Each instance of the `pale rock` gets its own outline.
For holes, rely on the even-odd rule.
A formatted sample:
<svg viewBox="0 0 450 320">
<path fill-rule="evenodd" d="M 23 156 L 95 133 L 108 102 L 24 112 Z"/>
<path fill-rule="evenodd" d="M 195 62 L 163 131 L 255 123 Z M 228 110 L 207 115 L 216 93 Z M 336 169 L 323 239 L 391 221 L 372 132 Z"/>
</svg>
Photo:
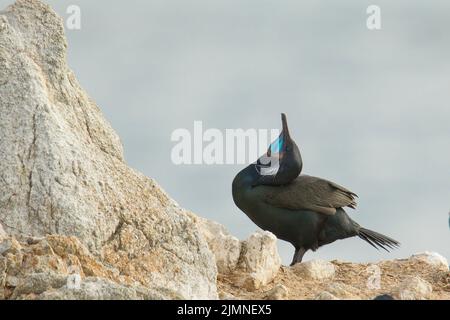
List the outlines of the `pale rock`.
<svg viewBox="0 0 450 320">
<path fill-rule="evenodd" d="M 237 238 L 229 234 L 229 233 L 224 226 L 216 222 L 199 217 L 195 217 L 200 229 L 200 231 L 207 241 L 210 250 L 214 254 L 218 272 L 224 274 L 234 271 L 239 260 L 241 248 L 241 243 Z"/>
<path fill-rule="evenodd" d="M 47 5 L 37 0 L 19 0 L 0 13 L 0 221 L 6 233 L 19 239 L 44 237 L 49 234 L 73 236 L 80 240 L 87 250 L 97 257 L 102 257 L 102 262 L 144 286 L 165 287 L 188 299 L 217 299 L 215 259 L 193 219 L 168 196 L 155 181 L 144 176 L 126 165 L 120 140 L 97 106 L 81 87 L 66 62 L 67 46 L 62 19 Z M 16 256 L 15 265 L 20 266 L 20 257 Z M 86 293 L 85 297 L 94 297 L 98 295 Z"/>
<path fill-rule="evenodd" d="M 259 289 L 262 286 L 264 286 L 271 282 L 277 274 L 281 265 L 281 259 L 278 253 L 277 246 L 277 238 L 271 233 L 267 231 L 258 231 L 242 242 L 242 247 L 241 254 L 238 265 L 238 270 L 243 273 L 242 276 L 241 283 L 246 289 L 251 291 Z"/>
<path fill-rule="evenodd" d="M 339 300 L 336 296 L 327 291 L 323 291 L 316 295 L 314 299 L 315 300 Z"/>
<path fill-rule="evenodd" d="M 296 264 L 291 267 L 296 274 L 304 278 L 308 279 L 321 280 L 325 280 L 333 278 L 335 274 L 335 266 L 331 263 L 327 261 L 321 260 L 312 260 L 305 262 Z"/>
<path fill-rule="evenodd" d="M 447 259 L 438 253 L 434 252 L 429 252 L 427 251 L 425 252 L 412 255 L 410 259 L 412 260 L 421 261 L 426 263 L 431 266 L 437 270 L 445 271 L 449 271 L 449 267 Z"/>
<path fill-rule="evenodd" d="M 404 279 L 394 291 L 394 295 L 397 299 L 404 300 L 423 300 L 430 299 L 432 292 L 432 288 L 431 284 L 421 278 L 417 276 L 409 276 Z"/>
<path fill-rule="evenodd" d="M 265 299 L 270 300 L 284 300 L 288 298 L 288 294 L 289 292 L 287 288 L 284 285 L 280 284 L 276 284 L 271 290 L 266 293 L 265 298 Z"/>
</svg>

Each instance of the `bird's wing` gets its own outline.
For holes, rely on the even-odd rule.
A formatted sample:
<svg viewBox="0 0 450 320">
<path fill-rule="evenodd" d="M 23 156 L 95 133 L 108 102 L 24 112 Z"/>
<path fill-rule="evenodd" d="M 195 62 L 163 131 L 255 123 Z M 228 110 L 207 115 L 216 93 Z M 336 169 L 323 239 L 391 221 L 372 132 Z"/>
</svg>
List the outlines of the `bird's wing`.
<svg viewBox="0 0 450 320">
<path fill-rule="evenodd" d="M 335 183 L 319 178 L 305 175 L 301 175 L 291 183 L 287 185 L 272 187 L 270 191 L 264 192 L 264 201 L 268 204 L 277 207 L 294 210 L 309 210 L 328 215 L 332 215 L 336 213 L 336 208 L 347 207 L 355 208 L 357 204 L 355 199 L 357 195 L 349 190 Z"/>
</svg>

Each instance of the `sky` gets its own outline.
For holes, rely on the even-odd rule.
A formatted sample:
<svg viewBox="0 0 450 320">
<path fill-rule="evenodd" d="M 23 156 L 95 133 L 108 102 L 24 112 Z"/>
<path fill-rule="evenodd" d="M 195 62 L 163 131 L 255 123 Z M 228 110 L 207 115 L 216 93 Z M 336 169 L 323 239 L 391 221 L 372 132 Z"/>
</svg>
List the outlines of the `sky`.
<svg viewBox="0 0 450 320">
<path fill-rule="evenodd" d="M 450 1 L 386 0 L 365 1 L 285 0 L 272 1 L 260 0 L 131 0 L 125 1 L 47 0 L 49 4 L 66 20 L 68 5 L 78 5 L 81 10 L 81 30 L 67 30 L 69 63 L 83 87 L 96 102 L 120 136 L 124 146 L 126 159 L 130 166 L 155 179 L 179 204 L 201 216 L 220 222 L 235 236 L 243 240 L 258 229 L 234 204 L 231 195 L 231 180 L 245 165 L 176 165 L 171 162 L 172 132 L 181 127 L 193 132 L 194 120 L 203 121 L 204 128 L 232 129 L 237 128 L 280 128 L 280 112 L 288 114 L 291 134 L 300 148 L 304 162 L 303 173 L 329 179 L 359 194 L 358 210 L 347 210 L 352 218 L 365 227 L 393 237 L 402 243 L 401 248 L 390 253 L 375 250 L 359 238 L 342 240 L 305 255 L 305 259 L 334 259 L 363 262 L 406 257 L 416 252 L 435 251 L 450 259 L 450 232 L 448 223 L 450 206 L 450 47 Z M 366 8 L 373 3 L 381 8 L 381 30 L 368 30 Z M 290 262 L 294 250 L 289 244 L 279 240 L 279 251 L 285 264 Z M 0 0 L 3 9 L 12 0 Z"/>
</svg>

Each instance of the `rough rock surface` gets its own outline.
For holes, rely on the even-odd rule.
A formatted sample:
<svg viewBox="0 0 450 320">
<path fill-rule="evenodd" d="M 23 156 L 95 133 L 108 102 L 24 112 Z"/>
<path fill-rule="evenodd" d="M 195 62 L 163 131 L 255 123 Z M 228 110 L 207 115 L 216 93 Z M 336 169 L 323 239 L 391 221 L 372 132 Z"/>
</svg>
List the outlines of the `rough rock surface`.
<svg viewBox="0 0 450 320">
<path fill-rule="evenodd" d="M 337 297 L 327 291 L 322 291 L 313 299 L 316 300 L 340 300 Z"/>
<path fill-rule="evenodd" d="M 430 299 L 432 294 L 432 288 L 431 284 L 417 276 L 411 276 L 404 279 L 397 288 L 394 293 L 394 297 L 398 299 L 405 300 L 423 300 Z"/>
<path fill-rule="evenodd" d="M 290 267 L 283 266 L 272 281 L 256 290 L 236 285 L 233 275 L 220 276 L 218 286 L 220 295 L 231 295 L 240 299 L 275 299 L 279 296 L 268 295 L 269 292 L 277 292 L 280 286 L 285 286 L 287 292 L 283 299 L 315 299 L 319 300 L 354 299 L 373 299 L 378 296 L 388 294 L 397 299 L 431 299 L 450 300 L 450 273 L 448 269 L 439 269 L 425 261 L 412 257 L 408 259 L 388 260 L 375 263 L 356 263 L 344 262 L 335 260 L 330 262 L 335 267 L 335 276 L 329 278 L 315 279 L 295 270 L 300 266 Z M 373 285 L 378 283 L 370 281 L 378 267 L 380 272 L 379 286 Z"/>
<path fill-rule="evenodd" d="M 199 226 L 201 232 L 207 240 L 209 248 L 215 256 L 219 277 L 226 277 L 230 274 L 236 285 L 245 287 L 249 290 L 255 290 L 270 283 L 279 271 L 281 264 L 281 259 L 278 253 L 277 246 L 277 239 L 272 233 L 268 232 L 257 231 L 244 241 L 240 241 L 236 238 L 229 234 L 225 227 L 213 221 L 198 217 L 192 216 Z"/>
<path fill-rule="evenodd" d="M 193 218 L 197 223 L 203 236 L 206 238 L 209 248 L 214 254 L 217 267 L 219 273 L 224 274 L 232 272 L 236 269 L 241 253 L 241 242 L 227 231 L 224 226 L 216 222 L 193 215 Z"/>
<path fill-rule="evenodd" d="M 283 300 L 287 298 L 288 296 L 288 290 L 285 286 L 281 284 L 276 284 L 272 289 L 267 292 L 265 298 L 268 300 Z"/>
<path fill-rule="evenodd" d="M 74 236 L 103 263 L 110 265 L 118 271 L 143 285 L 159 285 L 176 290 L 182 296 L 188 298 L 216 298 L 216 269 L 213 256 L 190 216 L 165 194 L 156 182 L 131 169 L 125 164 L 120 140 L 102 115 L 99 109 L 81 88 L 66 62 L 66 43 L 62 21 L 48 6 L 37 0 L 20 0 L 0 13 L 0 221 L 5 231 L 20 240 L 29 237 L 43 237 L 50 234 Z"/>
<path fill-rule="evenodd" d="M 359 300 L 360 298 L 358 295 L 360 290 L 352 286 L 352 285 L 340 282 L 335 282 L 328 284 L 326 288 L 326 292 L 328 292 L 339 299 L 346 300 Z"/>
<path fill-rule="evenodd" d="M 133 275 L 125 273 L 114 267 L 102 263 L 101 259 L 92 254 L 88 250 L 77 238 L 58 235 L 50 235 L 43 238 L 30 238 L 20 244 L 14 237 L 9 237 L 0 243 L 1 250 L 0 259 L 0 299 L 175 299 L 186 298 L 179 291 L 157 283 L 144 285 Z"/>
<path fill-rule="evenodd" d="M 281 260 L 277 248 L 277 239 L 272 233 L 265 231 L 258 231 L 250 236 L 249 238 L 242 243 L 242 249 L 237 269 L 235 272 L 236 277 L 240 281 L 236 282 L 250 290 L 255 290 L 270 283 L 278 273 L 281 265 Z"/>
<path fill-rule="evenodd" d="M 435 268 L 439 270 L 445 271 L 449 271 L 449 266 L 446 258 L 439 254 L 435 252 L 422 252 L 424 253 L 419 253 L 411 256 L 411 259 L 419 261 L 422 261 Z"/>
<path fill-rule="evenodd" d="M 311 260 L 306 262 L 294 265 L 292 268 L 293 271 L 303 277 L 318 280 L 333 278 L 335 274 L 335 268 L 333 264 L 327 261 L 321 260 Z"/>
</svg>

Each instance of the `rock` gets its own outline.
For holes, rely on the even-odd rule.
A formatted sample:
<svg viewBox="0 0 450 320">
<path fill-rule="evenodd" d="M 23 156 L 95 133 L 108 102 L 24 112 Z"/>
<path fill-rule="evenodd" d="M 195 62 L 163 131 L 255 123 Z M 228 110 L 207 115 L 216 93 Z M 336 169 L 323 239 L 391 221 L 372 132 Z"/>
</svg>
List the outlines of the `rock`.
<svg viewBox="0 0 450 320">
<path fill-rule="evenodd" d="M 4 256 L 0 256 L 0 298 L 5 299 L 120 299 L 179 299 L 186 298 L 177 291 L 155 283 L 143 285 L 133 277 L 121 273 L 118 269 L 103 264 L 101 260 L 91 253 L 77 238 L 55 235 L 51 235 L 34 244 L 22 243 L 19 250 L 10 251 Z M 18 242 L 14 239 L 13 243 Z M 5 288 L 9 289 L 6 293 Z"/>
<path fill-rule="evenodd" d="M 217 299 L 215 259 L 193 219 L 162 190 L 156 182 L 129 168 L 124 161 L 123 150 L 118 136 L 104 118 L 100 110 L 80 86 L 66 62 L 67 48 L 62 19 L 48 6 L 37 0 L 19 0 L 0 13 L 0 222 L 7 233 L 19 240 L 57 235 L 76 237 L 81 243 L 71 240 L 63 250 L 77 250 L 82 247 L 92 254 L 99 268 L 107 266 L 144 286 L 164 287 L 188 299 Z M 103 297 L 91 291 L 73 297 Z M 92 287 L 114 289 L 112 285 L 104 285 L 94 281 Z M 123 284 L 118 283 L 116 288 L 121 290 Z M 113 297 L 112 292 L 104 297 Z"/>
<path fill-rule="evenodd" d="M 302 277 L 309 279 L 320 280 L 324 280 L 329 279 L 334 277 L 335 273 L 335 268 L 333 264 L 327 261 L 321 260 L 311 260 L 303 263 L 299 263 L 291 267 L 295 273 Z"/>
<path fill-rule="evenodd" d="M 339 299 L 358 300 L 360 299 L 359 294 L 360 290 L 350 285 L 338 282 L 334 282 L 336 283 L 332 283 L 327 287 L 326 291 L 339 298 Z"/>
<path fill-rule="evenodd" d="M 221 275 L 218 279 L 218 283 L 221 293 L 225 292 L 233 295 L 238 298 L 249 300 L 260 300 L 269 299 L 272 289 L 281 286 L 286 287 L 289 299 L 296 300 L 313 299 L 322 300 L 337 299 L 341 300 L 380 299 L 400 298 L 395 293 L 406 275 L 419 277 L 427 281 L 432 287 L 432 293 L 430 287 L 416 280 L 411 285 L 410 281 L 405 281 L 402 286 L 403 293 L 401 295 L 405 298 L 409 297 L 418 298 L 416 292 L 422 292 L 421 296 L 431 299 L 440 300 L 450 300 L 449 286 L 450 282 L 450 272 L 437 272 L 422 261 L 409 259 L 396 259 L 394 260 L 384 260 L 373 263 L 356 263 L 341 261 L 331 261 L 336 268 L 334 277 L 326 279 L 317 279 L 310 277 L 300 276 L 296 268 L 300 268 L 300 264 L 294 267 L 281 267 L 277 275 L 269 285 L 262 286 L 257 290 L 250 290 L 238 281 L 247 276 L 239 272 L 239 266 L 232 275 Z M 407 292 L 403 291 L 406 286 Z"/>
<path fill-rule="evenodd" d="M 339 300 L 338 298 L 329 292 L 327 291 L 322 291 L 313 299 L 316 300 Z"/>
<path fill-rule="evenodd" d="M 397 299 L 404 300 L 423 300 L 430 299 L 432 292 L 432 288 L 431 284 L 417 276 L 407 276 L 394 291 L 394 295 Z"/>
<path fill-rule="evenodd" d="M 267 231 L 258 231 L 250 236 L 247 240 L 242 243 L 242 249 L 238 265 L 238 269 L 242 274 L 240 281 L 243 286 L 249 291 L 256 290 L 272 281 L 279 271 L 281 264 L 281 259 L 278 253 L 276 242 L 277 242 L 277 238 L 271 233 Z"/>
<path fill-rule="evenodd" d="M 270 300 L 284 300 L 288 298 L 288 290 L 285 286 L 281 284 L 276 284 L 271 290 L 266 293 L 265 299 Z"/>
<path fill-rule="evenodd" d="M 241 248 L 241 243 L 237 238 L 229 234 L 225 227 L 218 223 L 210 220 L 198 217 L 194 217 L 198 223 L 201 233 L 206 238 L 210 250 L 214 254 L 218 272 L 224 274 L 234 271 L 239 260 Z"/>
<path fill-rule="evenodd" d="M 439 254 L 435 252 L 422 252 L 424 253 L 420 253 L 412 255 L 410 259 L 414 261 L 414 260 L 419 261 L 423 261 L 437 270 L 445 271 L 449 271 L 449 266 L 447 261 L 446 258 Z"/>
</svg>

